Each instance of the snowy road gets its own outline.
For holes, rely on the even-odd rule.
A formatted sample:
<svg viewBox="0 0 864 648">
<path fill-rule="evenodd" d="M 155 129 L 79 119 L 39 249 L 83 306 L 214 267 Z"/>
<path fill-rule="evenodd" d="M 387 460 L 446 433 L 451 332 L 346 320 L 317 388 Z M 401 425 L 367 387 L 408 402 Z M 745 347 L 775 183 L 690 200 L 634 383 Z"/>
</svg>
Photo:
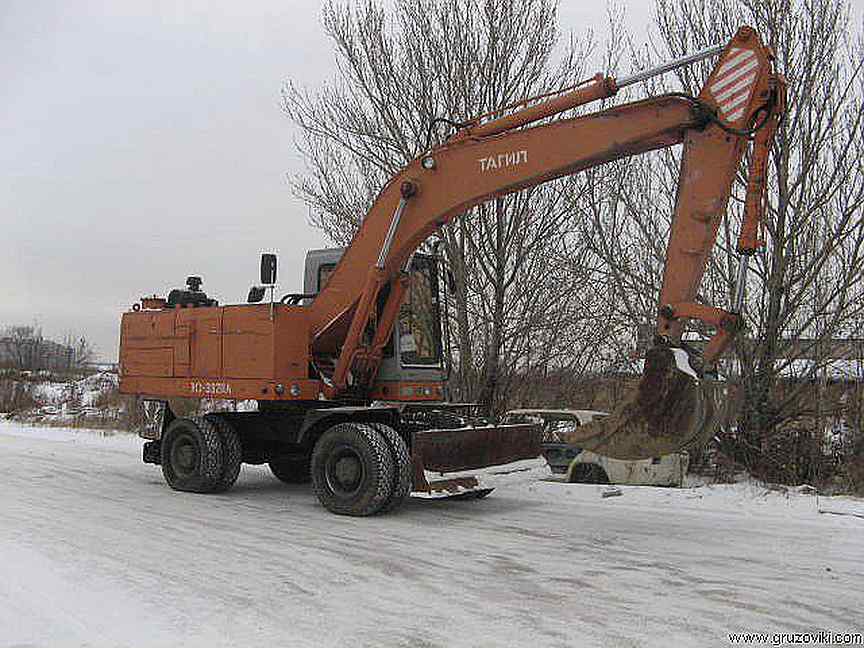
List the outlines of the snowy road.
<svg viewBox="0 0 864 648">
<path fill-rule="evenodd" d="M 20 427 L 0 421 L 0 452 L 3 480 L 0 495 L 0 648 L 72 646 L 405 646 L 410 648 L 457 646 L 725 646 L 727 631 L 864 630 L 864 519 L 817 514 L 815 497 L 779 494 L 744 485 L 680 490 L 624 488 L 622 497 L 603 499 L 597 486 L 538 483 L 499 490 L 485 500 L 443 503 L 412 501 L 396 515 L 361 519 L 337 517 L 324 512 L 307 488 L 283 485 L 262 468 L 245 466 L 237 486 L 227 494 L 207 496 L 170 492 L 156 467 L 142 465 L 138 439 Z"/>
</svg>

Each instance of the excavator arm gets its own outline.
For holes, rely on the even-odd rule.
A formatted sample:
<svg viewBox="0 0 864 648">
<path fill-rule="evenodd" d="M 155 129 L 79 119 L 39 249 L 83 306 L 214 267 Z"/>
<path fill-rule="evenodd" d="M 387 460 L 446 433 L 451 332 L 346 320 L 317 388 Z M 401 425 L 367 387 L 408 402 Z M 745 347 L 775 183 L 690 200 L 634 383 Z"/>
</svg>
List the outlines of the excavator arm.
<svg viewBox="0 0 864 648">
<path fill-rule="evenodd" d="M 537 121 L 615 94 L 620 87 L 641 77 L 618 81 L 601 75 L 571 91 L 501 116 L 491 115 L 463 125 L 451 139 L 414 160 L 384 187 L 322 292 L 309 308 L 313 356 L 335 360 L 335 370 L 326 382 L 329 397 L 337 397 L 351 387 L 374 380 L 383 345 L 391 334 L 405 287 L 404 274 L 416 249 L 436 230 L 482 202 L 614 160 L 683 143 L 677 199 L 658 308 L 657 345 L 647 354 L 645 374 L 636 392 L 612 416 L 582 434 L 580 444 L 622 458 L 656 456 L 680 449 L 705 436 L 715 418 L 703 379 L 739 330 L 747 257 L 757 250 L 768 153 L 784 104 L 784 81 L 773 69 L 772 56 L 750 27 L 742 27 L 727 46 L 710 51 L 721 55 L 699 97 L 675 94 L 654 97 L 585 115 L 531 126 Z M 745 217 L 739 247 L 742 258 L 739 295 L 731 312 L 697 302 L 697 293 L 726 208 L 735 174 L 752 141 Z M 699 320 L 717 330 L 699 363 L 679 346 L 685 319 Z M 390 286 L 383 308 L 378 304 L 385 286 Z"/>
</svg>

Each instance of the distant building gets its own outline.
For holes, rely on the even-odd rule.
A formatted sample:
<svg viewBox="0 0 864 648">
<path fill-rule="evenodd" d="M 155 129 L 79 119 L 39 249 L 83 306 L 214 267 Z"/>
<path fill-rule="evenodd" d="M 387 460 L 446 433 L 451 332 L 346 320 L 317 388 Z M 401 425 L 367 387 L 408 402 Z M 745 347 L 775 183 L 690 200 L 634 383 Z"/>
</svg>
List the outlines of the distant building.
<svg viewBox="0 0 864 648">
<path fill-rule="evenodd" d="M 40 334 L 36 333 L 31 329 L 19 329 L 13 334 L 0 335 L 0 367 L 9 367 L 17 369 L 36 371 L 43 370 L 62 371 L 72 369 L 75 365 L 75 351 L 73 347 L 42 338 Z"/>
</svg>

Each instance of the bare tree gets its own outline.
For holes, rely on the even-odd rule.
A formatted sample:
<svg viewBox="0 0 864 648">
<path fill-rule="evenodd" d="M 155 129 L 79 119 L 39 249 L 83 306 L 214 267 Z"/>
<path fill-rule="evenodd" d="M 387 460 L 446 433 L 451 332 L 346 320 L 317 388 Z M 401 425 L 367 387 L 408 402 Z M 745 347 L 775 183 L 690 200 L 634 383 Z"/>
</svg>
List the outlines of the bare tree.
<svg viewBox="0 0 864 648">
<path fill-rule="evenodd" d="M 302 129 L 302 150 L 309 171 L 292 182 L 296 194 L 311 207 L 313 223 L 340 245 L 348 242 L 382 186 L 399 169 L 446 134 L 440 122 L 430 127 L 440 117 L 457 123 L 575 81 L 592 41 L 571 42 L 561 63 L 554 63 L 558 38 L 555 0 L 396 0 L 388 13 L 379 2 L 368 0 L 356 8 L 331 2 L 324 6 L 324 25 L 337 50 L 338 78 L 314 93 L 287 83 L 283 92 L 285 112 Z M 449 297 L 453 312 L 450 327 L 456 397 L 479 400 L 492 410 L 501 406 L 512 376 L 538 362 L 578 366 L 561 349 L 568 323 L 583 329 L 600 321 L 585 310 L 586 294 L 573 297 L 573 281 L 561 279 L 564 270 L 574 271 L 573 246 L 564 251 L 561 242 L 573 227 L 571 203 L 562 198 L 579 190 L 572 182 L 566 180 L 483 204 L 438 233 L 455 286 Z M 576 356 L 591 343 L 587 335 L 572 350 Z M 581 366 L 588 365 L 589 354 L 583 353 Z"/>
<path fill-rule="evenodd" d="M 777 66 L 789 83 L 789 107 L 778 132 L 770 166 L 765 249 L 756 258 L 748 289 L 747 330 L 741 334 L 734 349 L 734 363 L 729 365 L 738 383 L 740 414 L 734 439 L 740 458 L 756 462 L 767 440 L 789 420 L 814 415 L 813 385 L 830 359 L 829 342 L 858 327 L 864 306 L 861 289 L 864 272 L 864 167 L 864 115 L 862 111 L 864 50 L 859 29 L 854 37 L 847 0 L 656 0 L 655 13 L 660 45 L 645 46 L 634 55 L 675 57 L 728 39 L 741 24 L 752 24 L 777 54 Z M 656 294 L 674 202 L 680 152 L 667 151 L 623 163 L 597 182 L 603 199 L 597 203 L 592 244 L 614 283 L 622 316 L 631 320 L 634 327 L 655 317 L 657 304 L 641 296 Z M 737 229 L 743 208 L 744 166 L 730 202 L 730 216 L 720 234 L 700 298 L 717 305 L 730 304 L 734 293 Z M 710 63 L 679 70 L 676 84 L 664 87 L 696 94 L 710 71 Z M 780 377 L 792 375 L 798 378 L 778 388 Z M 648 212 L 656 216 L 651 219 L 635 218 Z"/>
<path fill-rule="evenodd" d="M 44 338 L 41 329 L 37 326 L 11 326 L 0 333 L 0 365 L 19 371 L 57 370 L 62 371 L 80 371 L 94 358 L 94 350 L 84 335 L 79 336 L 69 333 L 59 342 Z"/>
</svg>

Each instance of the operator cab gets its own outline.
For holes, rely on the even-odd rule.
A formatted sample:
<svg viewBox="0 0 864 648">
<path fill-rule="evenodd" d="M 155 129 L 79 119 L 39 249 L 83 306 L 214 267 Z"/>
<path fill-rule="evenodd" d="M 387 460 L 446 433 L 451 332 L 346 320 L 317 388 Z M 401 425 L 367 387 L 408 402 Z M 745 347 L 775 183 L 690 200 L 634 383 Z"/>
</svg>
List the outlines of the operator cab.
<svg viewBox="0 0 864 648">
<path fill-rule="evenodd" d="M 401 391 L 407 389 L 430 390 L 429 383 L 442 383 L 445 377 L 442 355 L 441 315 L 439 295 L 439 284 L 438 259 L 434 255 L 415 253 L 410 270 L 411 281 L 392 336 L 384 350 L 384 356 L 376 378 L 378 383 L 391 384 L 401 392 L 391 394 L 391 398 L 405 397 L 410 395 Z M 304 304 L 312 303 L 313 297 L 326 287 L 327 282 L 346 249 L 344 248 L 310 250 L 306 255 L 304 281 Z M 412 395 L 443 398 L 443 393 L 427 393 Z"/>
</svg>

